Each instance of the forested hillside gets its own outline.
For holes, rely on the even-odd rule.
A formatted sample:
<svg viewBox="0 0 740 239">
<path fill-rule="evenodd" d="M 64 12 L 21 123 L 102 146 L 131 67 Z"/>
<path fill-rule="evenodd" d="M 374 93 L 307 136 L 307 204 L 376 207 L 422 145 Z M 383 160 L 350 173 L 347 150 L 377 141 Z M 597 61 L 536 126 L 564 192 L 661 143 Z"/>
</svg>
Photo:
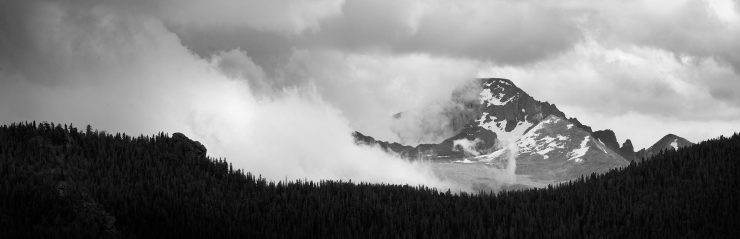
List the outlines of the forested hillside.
<svg viewBox="0 0 740 239">
<path fill-rule="evenodd" d="M 656 238 L 735 238 L 740 232 L 740 135 L 715 139 L 684 148 L 660 152 L 651 159 L 600 175 L 592 175 L 558 186 L 490 195 L 442 192 L 424 187 L 325 181 L 319 182 L 269 182 L 257 176 L 234 169 L 224 160 L 208 158 L 204 147 L 181 134 L 132 137 L 121 134 L 108 134 L 87 129 L 81 130 L 66 125 L 25 123 L 0 126 L 0 238 L 71 238 L 76 237 L 99 238 L 260 238 L 269 237 L 292 238 L 312 237 L 327 238 L 438 238 L 510 237 L 523 238 L 547 237 L 570 238 Z"/>
</svg>

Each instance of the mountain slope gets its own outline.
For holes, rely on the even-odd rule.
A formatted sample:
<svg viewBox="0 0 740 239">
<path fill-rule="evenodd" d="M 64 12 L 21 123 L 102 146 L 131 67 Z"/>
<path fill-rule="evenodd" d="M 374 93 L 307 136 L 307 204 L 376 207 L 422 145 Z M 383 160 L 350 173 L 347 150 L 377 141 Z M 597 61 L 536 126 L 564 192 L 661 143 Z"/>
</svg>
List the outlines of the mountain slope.
<svg viewBox="0 0 740 239">
<path fill-rule="evenodd" d="M 550 115 L 526 133 L 517 143 L 520 154 L 517 158 L 517 173 L 529 175 L 540 181 L 560 181 L 575 178 L 585 174 L 606 172 L 611 169 L 628 165 L 629 162 L 586 131 L 576 127 L 568 121 L 554 115 Z"/>
</svg>

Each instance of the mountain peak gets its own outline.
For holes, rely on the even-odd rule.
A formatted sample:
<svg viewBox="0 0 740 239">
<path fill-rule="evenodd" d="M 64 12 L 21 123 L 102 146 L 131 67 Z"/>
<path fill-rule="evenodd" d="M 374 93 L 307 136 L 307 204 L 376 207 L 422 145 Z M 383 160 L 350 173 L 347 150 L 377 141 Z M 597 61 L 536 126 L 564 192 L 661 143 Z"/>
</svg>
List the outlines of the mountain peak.
<svg viewBox="0 0 740 239">
<path fill-rule="evenodd" d="M 671 133 L 668 134 L 666 134 L 662 139 L 670 138 L 668 139 L 682 138 L 676 135 Z"/>
<path fill-rule="evenodd" d="M 502 78 L 485 78 L 479 79 L 482 89 L 480 93 L 480 114 L 477 119 L 478 126 L 491 130 L 497 133 L 499 137 L 503 134 L 508 134 L 516 129 L 520 134 L 526 131 L 528 127 L 538 123 L 550 115 L 566 118 L 564 113 L 559 110 L 556 106 L 547 102 L 543 102 L 536 100 L 524 91 L 518 87 L 510 80 Z M 576 126 L 580 127 L 583 125 L 577 124 Z"/>
<path fill-rule="evenodd" d="M 511 80 L 502 78 L 479 78 L 479 84 L 485 89 L 499 89 L 503 91 L 519 93 L 525 93 L 524 91 L 515 84 Z"/>
<path fill-rule="evenodd" d="M 684 138 L 671 133 L 669 133 L 661 138 L 656 144 L 669 142 L 679 142 L 679 141 L 684 144 L 694 144 Z"/>
<path fill-rule="evenodd" d="M 508 85 L 515 86 L 513 82 L 511 80 L 503 78 L 479 78 L 484 84 L 489 83 L 497 83 L 504 84 Z"/>
<path fill-rule="evenodd" d="M 654 144 L 647 149 L 643 149 L 637 152 L 637 157 L 643 159 L 648 158 L 654 155 L 663 150 L 676 150 L 680 148 L 693 145 L 693 143 L 684 138 L 671 133 L 664 136 Z"/>
<path fill-rule="evenodd" d="M 674 149 L 678 149 L 679 147 L 683 147 L 692 145 L 695 144 L 691 142 L 686 139 L 676 135 L 672 134 L 668 134 L 662 138 L 658 143 L 658 144 L 667 145 Z M 668 148 L 666 147 L 664 146 L 664 148 Z"/>
<path fill-rule="evenodd" d="M 516 86 L 510 80 L 501 78 L 487 78 L 485 79 L 480 79 L 480 84 L 483 89 L 480 93 L 480 103 L 486 107 L 495 106 L 503 106 L 511 102 L 518 100 L 522 95 L 526 95 L 526 93 Z"/>
</svg>

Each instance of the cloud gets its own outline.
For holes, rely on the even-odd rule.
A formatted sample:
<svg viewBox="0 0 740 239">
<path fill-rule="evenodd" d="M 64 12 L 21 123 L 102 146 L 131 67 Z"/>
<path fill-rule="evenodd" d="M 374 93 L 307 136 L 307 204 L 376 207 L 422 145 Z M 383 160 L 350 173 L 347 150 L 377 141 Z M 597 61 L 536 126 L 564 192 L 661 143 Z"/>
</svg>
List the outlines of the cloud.
<svg viewBox="0 0 740 239">
<path fill-rule="evenodd" d="M 150 7 L 157 10 L 146 11 L 163 20 L 199 54 L 240 47 L 256 54 L 255 61 L 265 67 L 269 65 L 268 73 L 286 60 L 286 49 L 330 49 L 356 53 L 371 51 L 383 51 L 394 54 L 420 54 L 491 61 L 500 64 L 520 64 L 534 62 L 569 50 L 587 35 L 597 35 L 605 42 L 649 46 L 677 53 L 705 57 L 715 57 L 721 62 L 732 65 L 736 72 L 740 63 L 740 53 L 732 50 L 740 48 L 740 13 L 738 3 L 732 0 L 680 1 L 663 2 L 658 0 L 640 1 L 511 1 L 507 0 L 489 1 L 475 0 L 462 3 L 437 0 L 428 1 L 410 0 L 290 1 L 232 1 L 224 0 L 204 2 L 196 1 L 170 1 L 162 0 Z M 258 53 L 267 49 L 273 54 Z"/>
<path fill-rule="evenodd" d="M 296 34 L 279 34 L 249 25 L 226 25 L 207 28 L 200 27 L 196 24 L 176 24 L 172 28 L 196 52 L 203 55 L 216 49 L 229 49 L 239 47 L 251 53 L 256 53 L 254 60 L 265 68 L 268 73 L 289 60 L 287 56 L 292 55 L 285 49 L 313 50 L 318 49 L 339 51 L 353 54 L 382 53 L 396 55 L 426 54 L 434 57 L 458 58 L 505 63 L 517 63 L 528 62 L 567 50 L 582 37 L 571 10 L 563 8 L 555 2 L 509 1 L 467 1 L 463 3 L 444 1 L 392 0 L 352 0 L 344 2 L 337 14 L 319 21 L 313 29 Z M 268 48 L 270 53 L 261 54 Z"/>
<path fill-rule="evenodd" d="M 315 50 L 298 50 L 293 54 L 284 69 L 284 82 L 289 82 L 293 85 L 314 84 L 322 96 L 331 104 L 341 110 L 351 123 L 351 127 L 384 140 L 398 141 L 399 139 L 391 127 L 394 123 L 393 115 L 399 112 L 416 112 L 414 118 L 408 117 L 406 119 L 418 122 L 419 117 L 430 117 L 429 121 L 442 123 L 438 118 L 444 108 L 448 107 L 453 90 L 471 81 L 477 73 L 480 62 L 441 57 L 434 57 L 424 54 L 392 55 L 380 53 L 356 54 L 349 54 L 337 51 Z M 408 130 L 412 127 L 422 125 L 409 125 Z M 422 112 L 423 108 L 431 111 Z"/>
<path fill-rule="evenodd" d="M 289 35 L 300 34 L 306 31 L 317 30 L 323 20 L 340 14 L 343 0 L 285 0 L 281 1 L 267 0 L 220 0 L 210 1 L 188 0 L 158 0 L 159 14 L 167 23 L 197 28 L 223 28 L 248 27 L 262 30 L 273 31 Z"/>
<path fill-rule="evenodd" d="M 480 93 L 482 89 L 481 85 L 477 81 L 466 79 L 454 86 L 444 86 L 452 92 L 446 92 L 435 100 L 416 107 L 406 109 L 395 115 L 390 125 L 391 131 L 397 135 L 398 139 L 401 144 L 412 145 L 432 143 L 439 143 L 459 133 L 460 130 L 478 117 L 475 112 L 470 106 L 471 102 L 479 102 Z"/>
<path fill-rule="evenodd" d="M 712 57 L 722 62 L 731 64 L 736 72 L 740 71 L 740 51 L 735 50 L 740 48 L 740 26 L 738 2 L 731 0 L 719 0 L 691 1 L 687 0 L 667 2 L 663 1 L 651 0 L 649 1 L 589 1 L 579 2 L 575 8 L 585 13 L 583 24 L 585 30 L 597 35 L 610 42 L 654 47 L 679 54 L 685 54 L 703 57 Z"/>
<path fill-rule="evenodd" d="M 228 29 L 226 34 L 213 29 L 201 34 L 196 31 L 177 31 L 198 52 L 209 52 L 210 48 L 244 46 L 251 52 L 255 52 L 254 62 L 265 67 L 267 74 L 286 71 L 282 66 L 295 64 L 296 56 L 308 52 L 332 52 L 352 58 L 398 59 L 404 61 L 419 55 L 432 59 L 444 59 L 469 62 L 474 65 L 510 66 L 517 69 L 530 70 L 534 64 L 541 70 L 527 77 L 528 91 L 539 92 L 559 91 L 561 95 L 545 93 L 538 98 L 585 109 L 582 118 L 595 114 L 603 114 L 618 117 L 633 111 L 656 117 L 677 117 L 689 120 L 732 120 L 740 108 L 740 96 L 732 91 L 740 83 L 737 74 L 740 63 L 740 27 L 738 2 L 730 1 L 469 1 L 462 3 L 442 1 L 359 1 L 345 1 L 339 15 L 325 19 L 316 30 L 288 37 L 247 29 Z M 367 116 L 371 114 L 387 115 L 387 111 L 359 109 L 406 104 L 405 100 L 384 91 L 364 91 L 363 97 L 351 106 L 346 97 L 331 97 L 328 102 L 338 105 L 356 127 L 387 139 L 395 138 L 378 127 L 369 127 L 371 121 L 386 127 L 385 119 Z M 321 78 L 331 75 L 317 72 L 338 70 L 345 62 L 318 60 L 322 63 L 311 63 L 308 77 Z M 437 111 L 412 122 L 428 122 L 439 127 L 441 109 L 449 108 L 446 104 L 427 100 L 427 111 Z M 344 88 L 319 85 L 323 94 L 342 95 Z M 408 143 L 431 142 L 439 138 L 423 136 L 421 140 L 397 139 Z M 580 90 L 574 95 L 564 88 L 587 89 L 574 84 L 586 84 L 589 90 Z M 494 76 L 516 79 L 522 74 L 503 73 Z M 427 92 L 428 97 L 448 97 L 447 93 Z M 388 74 L 391 70 L 372 68 L 365 70 Z M 399 74 L 425 74 L 417 71 L 395 71 Z M 396 82 L 414 81 L 408 76 L 396 78 Z M 415 131 L 435 131 L 428 127 L 417 127 Z M 602 98 L 615 92 L 624 97 Z M 621 62 L 614 68 L 610 62 Z M 392 110 L 407 111 L 413 107 Z M 389 84 L 381 79 L 376 84 Z M 386 101 L 380 105 L 373 101 Z M 355 69 L 366 69 L 358 65 Z"/>
<path fill-rule="evenodd" d="M 373 1 L 361 0 L 359 1 L 348 1 L 341 7 L 342 14 L 324 22 L 319 30 L 305 34 L 305 41 L 311 42 L 315 44 L 347 49 L 380 48 L 388 48 L 388 44 L 407 38 L 414 34 L 418 28 L 419 19 L 425 9 L 424 1 L 412 0 L 381 0 Z"/>
<path fill-rule="evenodd" d="M 504 76 L 513 78 L 514 82 L 536 98 L 549 101 L 556 104 L 570 116 L 574 116 L 598 129 L 609 128 L 614 129 L 621 128 L 616 132 L 632 132 L 625 134 L 643 144 L 655 138 L 653 134 L 666 131 L 681 132 L 679 124 L 672 124 L 669 130 L 666 124 L 662 130 L 653 130 L 649 136 L 625 128 L 633 128 L 646 129 L 634 124 L 627 124 L 604 118 L 619 118 L 637 115 L 647 123 L 661 121 L 682 121 L 693 124 L 703 121 L 733 121 L 740 118 L 740 96 L 727 90 L 740 88 L 740 76 L 728 65 L 722 64 L 713 58 L 682 55 L 656 48 L 641 46 L 608 46 L 595 39 L 588 39 L 578 44 L 573 50 L 539 62 L 521 66 L 493 66 L 487 74 L 493 76 Z M 705 127 L 714 132 L 730 132 L 734 129 L 726 124 L 709 124 Z M 695 140 L 702 139 L 706 134 L 693 134 L 684 136 Z"/>
<path fill-rule="evenodd" d="M 237 48 L 227 51 L 218 52 L 211 56 L 211 63 L 217 67 L 222 73 L 231 78 L 246 80 L 253 91 L 253 93 L 258 93 L 271 90 L 271 86 L 263 69 L 259 66 L 255 64 L 246 52 Z"/>
<path fill-rule="evenodd" d="M 464 4 L 456 2 L 442 1 L 435 1 L 427 5 L 417 24 L 416 31 L 409 38 L 399 41 L 393 48 L 400 51 L 425 52 L 461 57 L 465 57 L 501 63 L 518 63 L 527 62 L 551 55 L 569 49 L 573 42 L 577 41 L 581 35 L 573 21 L 569 11 L 549 2 L 513 1 L 471 1 Z"/>
<path fill-rule="evenodd" d="M 225 157 L 236 166 L 274 180 L 291 179 L 349 179 L 365 181 L 461 188 L 437 178 L 427 165 L 410 163 L 391 156 L 378 149 L 356 146 L 351 136 L 352 129 L 342 113 L 324 101 L 317 88 L 311 84 L 276 90 L 269 95 L 252 94 L 253 78 L 265 77 L 244 51 L 238 49 L 217 53 L 204 59 L 189 51 L 158 19 L 121 13 L 118 8 L 102 6 L 82 10 L 69 5 L 38 2 L 19 15 L 25 21 L 13 36 L 2 38 L 12 44 L 2 45 L 4 51 L 18 39 L 29 39 L 22 60 L 3 57 L 4 66 L 0 72 L 0 120 L 5 123 L 30 120 L 72 123 L 80 128 L 89 123 L 98 129 L 133 134 L 153 134 L 159 132 L 182 132 L 206 145 L 211 156 Z M 16 70 L 7 65 L 23 66 Z"/>
<path fill-rule="evenodd" d="M 482 143 L 482 142 L 478 137 L 474 140 L 469 140 L 465 138 L 461 138 L 463 139 L 454 140 L 453 143 L 453 148 L 456 150 L 460 150 L 464 152 L 466 156 L 478 156 L 481 154 L 477 149 L 478 145 Z"/>
</svg>

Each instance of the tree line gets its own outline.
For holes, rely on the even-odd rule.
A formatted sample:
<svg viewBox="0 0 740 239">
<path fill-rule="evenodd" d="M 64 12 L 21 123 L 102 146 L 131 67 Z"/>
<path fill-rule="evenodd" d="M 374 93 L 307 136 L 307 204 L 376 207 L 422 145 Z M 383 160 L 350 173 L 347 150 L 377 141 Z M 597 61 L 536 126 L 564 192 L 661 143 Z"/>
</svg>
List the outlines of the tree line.
<svg viewBox="0 0 740 239">
<path fill-rule="evenodd" d="M 131 137 L 121 133 L 111 134 L 94 130 L 90 126 L 81 131 L 71 125 L 28 122 L 0 126 L 0 238 L 336 238 L 644 238 L 648 237 L 733 238 L 740 233 L 740 184 L 740 134 L 712 139 L 689 147 L 661 152 L 650 159 L 599 175 L 587 175 L 572 181 L 547 187 L 496 193 L 455 193 L 422 186 L 377 184 L 346 181 L 288 181 L 274 182 L 232 167 L 225 159 L 207 157 L 203 147 L 180 134 Z"/>
</svg>

